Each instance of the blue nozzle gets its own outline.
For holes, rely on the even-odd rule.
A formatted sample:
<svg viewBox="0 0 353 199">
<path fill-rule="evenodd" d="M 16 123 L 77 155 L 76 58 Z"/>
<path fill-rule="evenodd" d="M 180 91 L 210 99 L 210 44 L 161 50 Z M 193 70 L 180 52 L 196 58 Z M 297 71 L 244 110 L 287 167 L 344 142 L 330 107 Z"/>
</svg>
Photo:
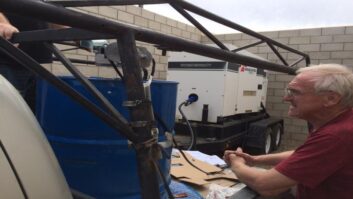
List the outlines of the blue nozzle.
<svg viewBox="0 0 353 199">
<path fill-rule="evenodd" d="M 187 100 L 186 101 L 186 106 L 191 104 L 197 101 L 198 99 L 198 95 L 194 93 L 193 93 L 189 95 Z"/>
</svg>

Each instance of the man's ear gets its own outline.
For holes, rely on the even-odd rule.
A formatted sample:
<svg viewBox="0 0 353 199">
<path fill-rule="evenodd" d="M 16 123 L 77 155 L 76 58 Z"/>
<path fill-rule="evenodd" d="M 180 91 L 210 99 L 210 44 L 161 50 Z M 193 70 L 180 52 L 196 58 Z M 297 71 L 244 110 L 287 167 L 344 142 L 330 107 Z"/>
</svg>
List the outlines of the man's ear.
<svg viewBox="0 0 353 199">
<path fill-rule="evenodd" d="M 324 107 L 329 107 L 339 104 L 342 98 L 343 97 L 339 94 L 335 92 L 330 91 L 325 95 L 324 100 Z"/>
</svg>

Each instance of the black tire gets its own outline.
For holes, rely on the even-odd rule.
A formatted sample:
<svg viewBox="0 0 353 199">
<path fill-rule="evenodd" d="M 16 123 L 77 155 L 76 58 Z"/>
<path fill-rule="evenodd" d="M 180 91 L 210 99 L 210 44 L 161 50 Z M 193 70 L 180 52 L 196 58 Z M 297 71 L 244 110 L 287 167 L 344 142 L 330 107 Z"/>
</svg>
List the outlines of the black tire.
<svg viewBox="0 0 353 199">
<path fill-rule="evenodd" d="M 251 147 L 247 146 L 246 148 L 247 150 L 245 151 L 253 155 L 267 154 L 271 152 L 273 143 L 272 145 L 273 140 L 272 135 L 272 129 L 268 127 L 265 131 L 261 141 L 261 147 Z"/>
<path fill-rule="evenodd" d="M 272 148 L 273 150 L 277 150 L 280 147 L 282 139 L 283 132 L 283 128 L 281 124 L 277 124 L 272 127 Z"/>
</svg>

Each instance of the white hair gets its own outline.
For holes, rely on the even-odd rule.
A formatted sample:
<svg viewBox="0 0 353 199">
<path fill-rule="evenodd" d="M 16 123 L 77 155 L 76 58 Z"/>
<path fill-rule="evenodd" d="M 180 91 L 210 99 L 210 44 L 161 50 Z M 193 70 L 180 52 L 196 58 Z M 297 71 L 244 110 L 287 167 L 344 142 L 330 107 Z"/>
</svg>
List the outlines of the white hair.
<svg viewBox="0 0 353 199">
<path fill-rule="evenodd" d="M 307 72 L 315 72 L 312 78 L 314 85 L 315 92 L 330 91 L 336 92 L 342 96 L 341 104 L 344 106 L 353 107 L 353 73 L 351 69 L 345 66 L 337 64 L 321 64 L 319 65 L 315 65 L 307 67 L 301 68 L 297 70 L 297 74 Z"/>
</svg>

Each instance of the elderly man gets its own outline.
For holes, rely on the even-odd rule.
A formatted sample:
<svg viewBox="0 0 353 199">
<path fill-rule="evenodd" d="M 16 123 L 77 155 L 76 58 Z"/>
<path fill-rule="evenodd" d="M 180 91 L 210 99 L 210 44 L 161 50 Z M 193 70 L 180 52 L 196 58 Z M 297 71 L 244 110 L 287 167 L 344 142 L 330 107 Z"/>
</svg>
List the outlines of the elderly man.
<svg viewBox="0 0 353 199">
<path fill-rule="evenodd" d="M 224 159 L 231 167 L 240 180 L 264 196 L 272 196 L 277 195 L 296 185 L 297 185 L 297 198 L 302 199 L 327 199 L 331 198 L 348 199 L 352 198 L 353 194 L 353 112 L 352 108 L 353 104 L 353 74 L 351 70 L 344 66 L 335 64 L 326 64 L 307 67 L 299 70 L 297 75 L 289 84 L 286 90 L 284 100 L 290 103 L 288 114 L 290 116 L 306 120 L 310 125 L 309 134 L 305 143 L 295 150 L 274 154 L 254 156 L 244 153 L 240 147 L 235 151 L 226 151 L 224 155 Z M 274 168 L 264 171 L 252 167 L 250 166 L 256 164 L 274 165 Z"/>
</svg>

